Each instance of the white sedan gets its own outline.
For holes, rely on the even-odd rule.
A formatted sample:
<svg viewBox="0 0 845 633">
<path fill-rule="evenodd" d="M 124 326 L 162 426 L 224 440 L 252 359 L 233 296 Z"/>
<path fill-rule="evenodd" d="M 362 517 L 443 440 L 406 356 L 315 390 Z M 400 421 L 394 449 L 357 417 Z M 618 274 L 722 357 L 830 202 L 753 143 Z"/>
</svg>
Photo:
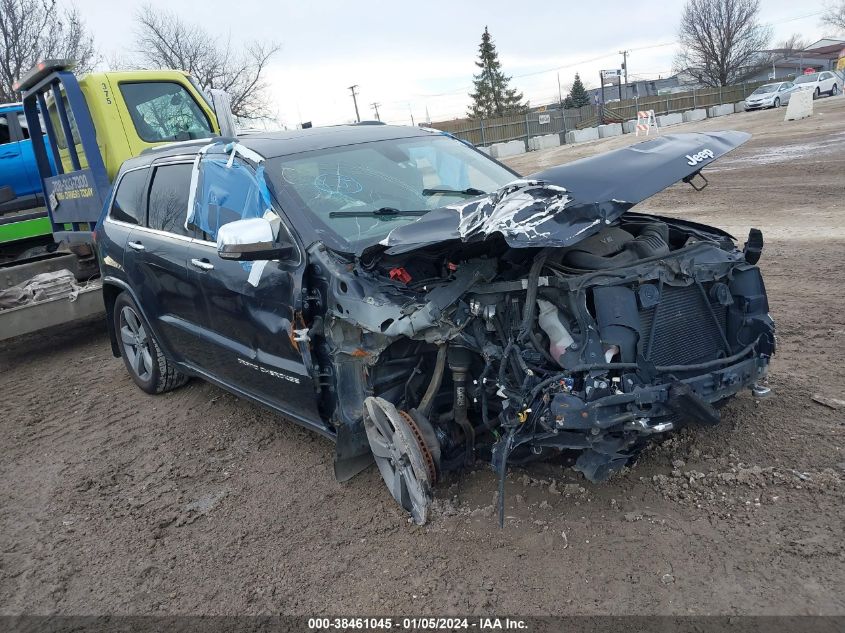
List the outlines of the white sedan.
<svg viewBox="0 0 845 633">
<path fill-rule="evenodd" d="M 752 110 L 764 108 L 776 108 L 788 104 L 790 96 L 796 89 L 793 82 L 786 81 L 782 82 L 777 82 L 760 86 L 745 99 L 746 110 Z"/>
<path fill-rule="evenodd" d="M 797 77 L 794 82 L 798 89 L 804 91 L 812 91 L 814 99 L 819 97 L 823 93 L 832 96 L 837 95 L 840 89 L 839 79 L 835 73 L 828 71 L 815 73 L 807 74 Z"/>
</svg>

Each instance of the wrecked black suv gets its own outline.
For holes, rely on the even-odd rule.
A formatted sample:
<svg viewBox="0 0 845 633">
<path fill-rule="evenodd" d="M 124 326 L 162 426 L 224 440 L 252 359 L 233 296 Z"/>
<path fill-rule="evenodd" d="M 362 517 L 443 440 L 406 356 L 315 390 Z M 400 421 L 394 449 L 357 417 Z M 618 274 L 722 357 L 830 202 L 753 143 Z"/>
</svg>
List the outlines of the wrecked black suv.
<svg viewBox="0 0 845 633">
<path fill-rule="evenodd" d="M 148 393 L 161 393 L 197 376 L 270 408 L 336 441 L 335 474 L 345 481 L 375 461 L 393 497 L 420 523 L 425 521 L 433 487 L 442 474 L 487 459 L 503 479 L 508 465 L 577 450 L 576 468 L 592 481 L 601 481 L 633 460 L 648 441 L 684 424 L 715 424 L 720 404 L 741 390 L 761 386 L 776 342 L 758 262 L 762 234 L 753 228 L 742 251 L 728 233 L 688 221 L 630 212 L 635 204 L 677 182 L 706 183 L 699 171 L 749 138 L 744 132 L 668 135 L 523 178 L 465 143 L 435 131 L 378 125 L 357 125 L 175 144 L 126 161 L 96 232 L 113 351 L 122 357 L 134 381 Z"/>
</svg>

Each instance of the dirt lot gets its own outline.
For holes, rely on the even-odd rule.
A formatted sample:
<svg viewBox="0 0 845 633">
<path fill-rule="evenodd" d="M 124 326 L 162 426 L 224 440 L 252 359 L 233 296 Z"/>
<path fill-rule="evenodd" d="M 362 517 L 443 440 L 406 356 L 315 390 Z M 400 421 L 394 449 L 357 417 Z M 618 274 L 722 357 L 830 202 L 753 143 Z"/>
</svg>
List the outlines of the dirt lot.
<svg viewBox="0 0 845 633">
<path fill-rule="evenodd" d="M 486 466 L 441 485 L 433 518 L 426 527 L 412 526 L 392 501 L 374 468 L 342 486 L 332 477 L 332 444 L 199 380 L 163 397 L 147 397 L 132 384 L 119 359 L 112 358 L 103 325 L 92 323 L 0 346 L 0 377 L 5 409 L 0 421 L 0 610 L 3 614 L 198 613 L 375 614 L 384 613 L 845 614 L 845 524 L 843 520 L 845 413 L 813 402 L 813 394 L 845 399 L 845 296 L 845 97 L 818 101 L 814 118 L 784 124 L 783 110 L 742 114 L 674 128 L 670 131 L 732 129 L 754 132 L 754 139 L 709 170 L 710 187 L 698 194 L 681 184 L 650 200 L 643 209 L 725 226 L 742 240 L 751 226 L 761 227 L 767 240 L 762 263 L 781 345 L 769 379 L 774 396 L 761 402 L 744 393 L 725 410 L 723 424 L 713 429 L 684 431 L 647 454 L 633 469 L 608 483 L 595 486 L 559 463 L 513 470 L 507 482 L 507 522 L 500 532 L 493 517 L 494 478 Z M 523 173 L 636 141 L 630 136 L 525 155 L 512 162 Z"/>
</svg>

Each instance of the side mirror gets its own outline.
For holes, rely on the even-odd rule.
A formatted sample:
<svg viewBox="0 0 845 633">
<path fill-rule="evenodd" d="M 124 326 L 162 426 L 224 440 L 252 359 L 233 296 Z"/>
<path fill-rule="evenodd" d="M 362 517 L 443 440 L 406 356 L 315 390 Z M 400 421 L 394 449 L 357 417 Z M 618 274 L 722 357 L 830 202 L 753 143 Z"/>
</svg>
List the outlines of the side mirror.
<svg viewBox="0 0 845 633">
<path fill-rule="evenodd" d="M 226 224 L 218 229 L 217 242 L 218 255 L 223 259 L 243 261 L 291 259 L 296 252 L 296 247 L 292 242 L 276 240 L 272 225 L 269 220 L 262 218 L 248 218 Z M 286 236 L 286 231 L 281 231 L 282 239 Z"/>
</svg>

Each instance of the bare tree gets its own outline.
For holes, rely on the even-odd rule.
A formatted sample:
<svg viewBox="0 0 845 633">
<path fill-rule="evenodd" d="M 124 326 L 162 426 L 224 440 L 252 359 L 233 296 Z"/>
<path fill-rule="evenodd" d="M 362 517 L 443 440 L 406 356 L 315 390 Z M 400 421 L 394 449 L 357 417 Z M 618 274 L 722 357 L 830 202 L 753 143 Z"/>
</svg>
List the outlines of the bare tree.
<svg viewBox="0 0 845 633">
<path fill-rule="evenodd" d="M 679 29 L 679 41 L 681 49 L 675 60 L 676 69 L 688 72 L 702 84 L 714 87 L 728 85 L 741 80 L 767 63 L 762 53 L 771 38 L 771 28 L 761 25 L 758 20 L 760 1 L 756 0 L 688 0 L 683 12 Z"/>
<path fill-rule="evenodd" d="M 839 0 L 839 2 L 827 5 L 820 21 L 825 25 L 831 27 L 838 32 L 845 33 L 845 0 Z"/>
<path fill-rule="evenodd" d="M 137 49 L 137 65 L 142 68 L 173 68 L 188 71 L 203 89 L 224 89 L 230 94 L 232 111 L 237 118 L 254 120 L 266 117 L 271 113 L 264 74 L 269 61 L 280 49 L 280 44 L 273 42 L 251 42 L 239 51 L 234 50 L 230 37 L 219 39 L 198 25 L 186 22 L 173 13 L 155 10 L 152 6 L 146 5 L 135 15 L 138 26 L 135 42 Z"/>
<path fill-rule="evenodd" d="M 791 36 L 783 40 L 776 45 L 773 50 L 784 56 L 790 56 L 805 49 L 807 44 L 803 37 L 794 32 Z"/>
<path fill-rule="evenodd" d="M 21 96 L 12 87 L 15 82 L 39 61 L 47 59 L 69 59 L 75 61 L 78 72 L 90 72 L 97 60 L 93 40 L 75 8 L 61 8 L 55 0 L 0 0 L 0 102 L 15 101 Z"/>
</svg>

